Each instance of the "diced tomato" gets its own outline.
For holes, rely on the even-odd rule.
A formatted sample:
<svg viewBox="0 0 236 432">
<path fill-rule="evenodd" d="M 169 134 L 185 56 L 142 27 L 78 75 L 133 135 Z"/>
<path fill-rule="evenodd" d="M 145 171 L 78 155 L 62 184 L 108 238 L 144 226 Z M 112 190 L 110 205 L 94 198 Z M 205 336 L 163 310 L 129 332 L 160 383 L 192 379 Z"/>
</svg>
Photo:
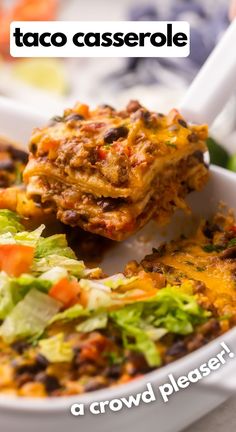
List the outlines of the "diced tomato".
<svg viewBox="0 0 236 432">
<path fill-rule="evenodd" d="M 15 244 L 5 244 L 0 246 L 0 269 L 8 274 L 8 275 L 16 277 L 20 276 L 23 273 L 27 273 L 32 265 L 34 254 L 35 249 L 32 247 L 23 245 Z"/>
<path fill-rule="evenodd" d="M 81 348 L 80 356 L 81 360 L 90 360 L 98 362 L 103 362 L 103 358 L 101 354 L 108 351 L 110 346 L 110 341 L 104 336 L 98 333 L 93 333 L 90 337 L 84 344 Z"/>
<path fill-rule="evenodd" d="M 105 160 L 107 156 L 107 152 L 102 148 L 100 147 L 97 151 L 97 152 L 99 159 L 104 160 Z"/>
<path fill-rule="evenodd" d="M 61 302 L 66 308 L 74 303 L 75 303 L 78 298 L 78 294 L 80 293 L 80 287 L 78 282 L 76 281 L 71 281 L 66 278 L 63 278 L 58 282 L 54 285 L 52 287 L 49 292 L 49 295 L 55 299 Z"/>
</svg>

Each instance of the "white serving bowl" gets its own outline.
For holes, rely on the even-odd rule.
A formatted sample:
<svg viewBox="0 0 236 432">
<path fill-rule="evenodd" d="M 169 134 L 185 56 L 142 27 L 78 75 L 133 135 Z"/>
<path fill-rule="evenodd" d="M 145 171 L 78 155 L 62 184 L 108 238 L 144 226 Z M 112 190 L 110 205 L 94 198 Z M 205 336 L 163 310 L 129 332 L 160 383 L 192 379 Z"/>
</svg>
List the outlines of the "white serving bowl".
<svg viewBox="0 0 236 432">
<path fill-rule="evenodd" d="M 220 342 L 224 341 L 229 345 L 232 351 L 236 352 L 236 328 L 207 345 L 179 360 L 154 372 L 148 374 L 127 384 L 82 395 L 64 398 L 38 399 L 27 399 L 0 397 L 0 430 L 4 432 L 50 432 L 54 430 L 58 432 L 77 432 L 81 430 L 85 432 L 120 432 L 140 432 L 157 430 L 161 432 L 178 432 L 220 404 L 236 391 L 236 364 L 235 359 L 228 359 L 226 364 L 206 378 L 179 391 L 171 396 L 169 402 L 164 403 L 157 388 L 168 381 L 168 374 L 172 374 L 177 378 L 196 368 L 221 351 Z M 131 259 L 140 260 L 147 253 L 151 252 L 151 247 L 156 246 L 163 240 L 177 235 L 181 232 L 189 232 L 200 217 L 209 217 L 217 208 L 218 201 L 223 201 L 236 211 L 236 175 L 221 168 L 212 166 L 209 184 L 201 193 L 193 193 L 189 198 L 190 205 L 193 210 L 192 216 L 187 216 L 180 213 L 176 214 L 170 226 L 162 235 L 158 234 L 154 223 L 150 223 L 141 232 L 110 250 L 102 264 L 103 268 L 109 273 L 121 271 L 127 261 Z M 11 101 L 0 98 L 0 135 L 4 135 L 21 143 L 26 146 L 33 127 L 42 125 L 45 121 L 43 114 L 31 112 L 29 108 L 18 105 Z M 110 400 L 136 394 L 145 390 L 148 382 L 152 384 L 157 400 L 148 404 L 140 403 L 139 407 L 129 409 L 125 408 L 118 412 L 109 411 L 104 414 L 94 415 L 89 412 L 89 407 L 92 402 Z M 71 415 L 70 408 L 73 403 L 85 403 L 85 415 L 76 417 Z"/>
</svg>

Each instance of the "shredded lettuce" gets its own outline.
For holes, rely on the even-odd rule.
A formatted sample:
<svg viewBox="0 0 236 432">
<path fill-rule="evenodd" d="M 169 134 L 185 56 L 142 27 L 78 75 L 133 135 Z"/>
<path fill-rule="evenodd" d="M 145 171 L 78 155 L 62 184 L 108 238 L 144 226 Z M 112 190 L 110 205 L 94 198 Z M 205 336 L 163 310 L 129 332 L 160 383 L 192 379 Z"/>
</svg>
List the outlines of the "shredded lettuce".
<svg viewBox="0 0 236 432">
<path fill-rule="evenodd" d="M 55 284 L 61 280 L 61 279 L 66 278 L 68 277 L 68 273 L 67 270 L 62 267 L 56 266 L 52 268 L 51 268 L 47 271 L 41 274 L 38 278 L 39 281 L 48 281 L 51 285 Z"/>
<path fill-rule="evenodd" d="M 177 287 L 173 286 L 167 286 L 167 287 L 159 291 L 156 297 L 156 304 L 148 304 L 147 310 L 153 318 L 153 324 L 158 327 L 164 327 L 170 332 L 185 335 L 189 334 L 193 332 L 194 326 L 203 322 L 206 318 L 210 316 L 210 313 L 203 310 L 198 304 L 195 297 L 192 295 L 187 294 Z"/>
<path fill-rule="evenodd" d="M 48 361 L 53 363 L 62 362 L 70 362 L 73 358 L 74 353 L 73 352 L 72 346 L 67 342 L 65 342 L 63 333 L 60 333 L 52 337 L 45 339 L 41 339 L 39 342 L 39 351 Z"/>
<path fill-rule="evenodd" d="M 38 290 L 44 293 L 48 293 L 49 290 L 52 285 L 52 283 L 49 278 L 48 280 L 45 279 L 37 278 L 29 274 L 23 274 L 17 278 L 11 278 L 10 281 L 10 285 L 12 296 L 14 303 L 15 304 L 22 300 L 27 293 L 33 288 Z"/>
<path fill-rule="evenodd" d="M 128 285 L 138 279 L 138 277 L 136 277 L 126 278 L 121 272 L 110 277 L 98 280 L 98 283 L 102 285 L 106 286 L 114 290 L 122 286 Z"/>
<path fill-rule="evenodd" d="M 45 227 L 43 224 L 36 229 L 35 230 L 30 232 L 28 231 L 23 231 L 15 234 L 14 237 L 15 242 L 21 244 L 29 246 L 36 247 L 37 244 L 41 236 L 43 231 L 44 231 Z"/>
<path fill-rule="evenodd" d="M 76 326 L 76 330 L 80 332 L 85 333 L 93 331 L 97 329 L 101 329 L 106 328 L 108 321 L 108 314 L 104 312 L 103 313 L 97 314 L 97 315 L 86 320 Z"/>
<path fill-rule="evenodd" d="M 3 209 L 4 210 L 0 210 L 0 234 L 8 233 L 12 233 L 13 234 L 22 231 L 24 228 L 22 224 L 20 222 L 20 217 L 15 213 L 9 210 Z"/>
<path fill-rule="evenodd" d="M 9 277 L 3 272 L 1 272 L 0 275 L 0 319 L 2 320 L 6 318 L 6 317 L 13 308 L 14 306 L 11 289 L 10 286 Z"/>
<path fill-rule="evenodd" d="M 4 321 L 0 328 L 0 335 L 6 343 L 11 343 L 19 339 L 37 337 L 43 332 L 51 318 L 59 311 L 61 304 L 47 295 L 33 288 L 24 298 L 24 299 L 17 304 Z"/>
<path fill-rule="evenodd" d="M 79 278 L 84 276 L 85 265 L 84 265 L 83 261 L 79 261 L 75 259 L 62 256 L 55 254 L 53 254 L 39 259 L 35 259 L 32 269 L 33 272 L 37 273 L 42 272 L 46 272 L 53 268 L 54 267 L 59 267 L 63 268 L 71 274 Z"/>
<path fill-rule="evenodd" d="M 38 242 L 36 251 L 35 256 L 38 259 L 47 257 L 50 255 L 56 255 L 73 259 L 77 259 L 74 253 L 71 248 L 69 248 L 67 243 L 66 236 L 63 234 L 57 234 L 52 236 L 44 238 L 40 238 Z"/>
<path fill-rule="evenodd" d="M 160 365 L 160 358 L 156 346 L 153 341 L 157 336 L 161 337 L 168 333 L 174 333 L 184 335 L 191 334 L 194 330 L 194 326 L 203 323 L 210 316 L 210 312 L 203 310 L 198 304 L 194 296 L 187 294 L 180 289 L 182 287 L 168 286 L 158 291 L 154 297 L 146 301 L 133 303 L 110 313 L 110 319 L 121 329 L 124 346 L 132 350 L 138 351 L 143 353 L 147 361 L 150 366 L 156 366 Z M 155 334 L 156 329 L 161 330 L 163 333 Z"/>
<path fill-rule="evenodd" d="M 90 314 L 88 310 L 84 308 L 79 304 L 77 304 L 65 310 L 64 311 L 57 314 L 50 320 L 49 324 L 51 324 L 57 321 L 68 321 L 76 319 L 80 317 L 88 317 Z"/>
<path fill-rule="evenodd" d="M 44 225 L 42 225 L 35 230 L 31 232 L 25 231 L 23 231 L 15 233 L 9 232 L 1 234 L 0 235 L 0 244 L 19 244 L 29 246 L 36 247 L 38 241 L 44 229 Z"/>
</svg>

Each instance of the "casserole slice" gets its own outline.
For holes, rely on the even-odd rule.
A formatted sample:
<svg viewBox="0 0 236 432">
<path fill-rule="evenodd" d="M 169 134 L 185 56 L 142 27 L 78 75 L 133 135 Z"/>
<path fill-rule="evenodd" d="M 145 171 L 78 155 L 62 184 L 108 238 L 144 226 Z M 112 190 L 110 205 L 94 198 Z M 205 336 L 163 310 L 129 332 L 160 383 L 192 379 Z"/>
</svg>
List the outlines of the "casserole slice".
<svg viewBox="0 0 236 432">
<path fill-rule="evenodd" d="M 56 117 L 50 125 L 44 128 L 35 130 L 30 140 L 30 158 L 24 173 L 28 197 L 33 199 L 41 206 L 57 213 L 57 217 L 64 223 L 73 226 L 79 226 L 88 231 L 119 241 L 133 234 L 152 218 L 161 225 L 167 222 L 176 208 L 188 209 L 184 199 L 190 191 L 200 190 L 208 180 L 208 171 L 202 156 L 206 150 L 207 126 L 194 126 L 187 124 L 176 110 L 172 110 L 168 116 L 148 111 L 136 101 L 131 101 L 123 111 L 117 111 L 108 106 L 102 106 L 91 112 L 86 105 L 77 104 L 73 109 L 65 110 L 63 117 Z"/>
</svg>

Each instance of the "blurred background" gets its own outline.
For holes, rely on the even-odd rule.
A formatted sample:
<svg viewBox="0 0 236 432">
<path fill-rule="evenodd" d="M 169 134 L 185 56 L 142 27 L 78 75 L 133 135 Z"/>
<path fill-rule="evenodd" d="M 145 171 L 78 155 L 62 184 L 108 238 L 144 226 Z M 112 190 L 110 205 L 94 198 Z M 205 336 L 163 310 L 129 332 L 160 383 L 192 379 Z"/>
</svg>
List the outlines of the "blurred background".
<svg viewBox="0 0 236 432">
<path fill-rule="evenodd" d="M 165 112 L 176 106 L 196 74 L 229 24 L 228 12 L 230 0 L 87 0 L 0 0 L 0 94 L 27 104 L 37 111 L 42 111 L 49 117 L 62 112 L 64 108 L 74 104 L 77 100 L 93 105 L 106 103 L 120 107 L 130 99 L 138 99 L 150 109 Z M 9 23 L 14 20 L 141 20 L 188 20 L 191 26 L 191 53 L 189 57 L 176 59 L 172 58 L 152 59 L 147 58 L 115 59 L 93 59 L 12 59 L 9 54 Z M 209 143 L 212 161 L 236 171 L 236 101 L 236 96 L 232 94 L 232 98 L 213 126 Z"/>
</svg>

